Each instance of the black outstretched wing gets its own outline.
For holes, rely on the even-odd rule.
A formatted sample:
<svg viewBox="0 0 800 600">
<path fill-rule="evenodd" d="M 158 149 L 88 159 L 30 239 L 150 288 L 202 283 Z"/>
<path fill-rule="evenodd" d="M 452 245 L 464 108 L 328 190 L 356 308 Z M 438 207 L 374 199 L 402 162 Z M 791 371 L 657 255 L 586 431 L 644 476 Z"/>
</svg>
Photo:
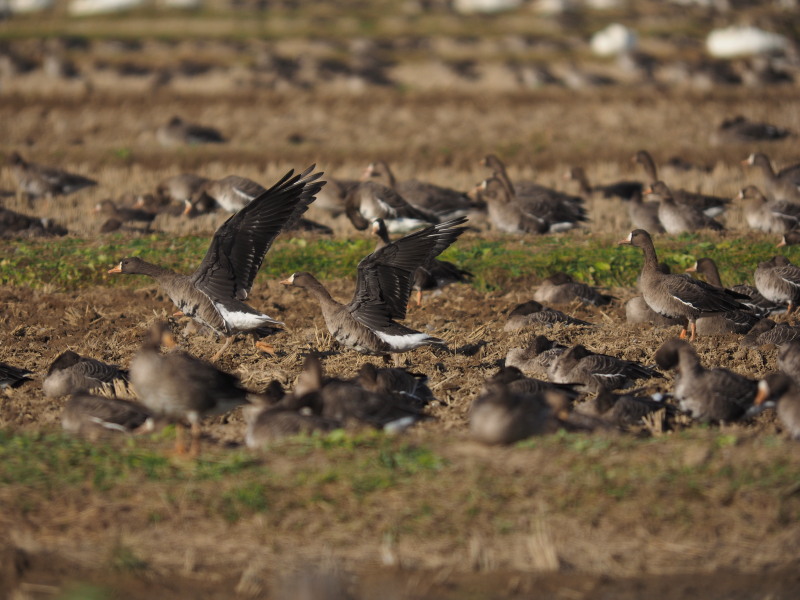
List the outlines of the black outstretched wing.
<svg viewBox="0 0 800 600">
<path fill-rule="evenodd" d="M 196 287 L 214 298 L 235 298 L 243 301 L 248 294 L 266 253 L 276 237 L 283 229 L 288 221 L 305 211 L 325 182 L 319 180 L 323 172 L 312 173 L 314 164 L 297 176 L 292 169 L 277 183 L 228 219 L 217 231 L 202 262 L 192 276 L 192 281 Z"/>
<path fill-rule="evenodd" d="M 390 319 L 404 319 L 415 270 L 449 246 L 467 228 L 457 227 L 467 220 L 464 216 L 407 235 L 375 251 L 359 262 L 356 288 L 353 300 L 348 305 L 348 309 L 354 317 L 363 322 Z"/>
</svg>

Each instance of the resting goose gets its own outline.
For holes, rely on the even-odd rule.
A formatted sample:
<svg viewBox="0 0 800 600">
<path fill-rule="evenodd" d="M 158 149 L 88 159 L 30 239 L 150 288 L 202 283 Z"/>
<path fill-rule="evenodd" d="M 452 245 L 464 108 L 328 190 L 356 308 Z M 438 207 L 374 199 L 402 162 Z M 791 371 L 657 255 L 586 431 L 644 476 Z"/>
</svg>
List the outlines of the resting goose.
<svg viewBox="0 0 800 600">
<path fill-rule="evenodd" d="M 150 412 L 143 406 L 126 400 L 93 395 L 85 392 L 80 392 L 71 396 L 65 405 L 61 415 L 62 428 L 69 433 L 87 436 L 113 432 L 131 433 L 143 426 L 150 416 Z"/>
<path fill-rule="evenodd" d="M 19 189 L 24 193 L 32 197 L 67 195 L 88 187 L 97 185 L 96 181 L 80 175 L 70 173 L 59 168 L 46 166 L 26 161 L 16 152 L 12 152 L 6 161 L 18 182 Z"/>
<path fill-rule="evenodd" d="M 426 264 L 417 267 L 414 274 L 412 289 L 417 292 L 416 299 L 417 306 L 422 306 L 422 290 L 435 290 L 440 289 L 449 284 L 460 282 L 467 283 L 474 277 L 471 272 L 461 269 L 451 262 L 440 260 L 432 257 Z M 377 219 L 373 224 L 372 232 L 379 237 L 379 242 L 375 250 L 382 248 L 391 242 L 383 219 Z M 441 253 L 436 252 L 434 256 Z"/>
<path fill-rule="evenodd" d="M 787 305 L 786 314 L 790 314 L 800 301 L 800 268 L 792 264 L 784 256 L 778 255 L 769 260 L 760 262 L 755 270 L 754 277 L 756 288 L 766 299 L 776 303 Z"/>
<path fill-rule="evenodd" d="M 415 271 L 418 266 L 424 264 L 455 241 L 467 228 L 458 226 L 466 222 L 464 217 L 429 227 L 401 238 L 375 251 L 360 261 L 354 297 L 348 304 L 342 304 L 332 298 L 323 285 L 308 272 L 296 272 L 280 283 L 307 289 L 319 303 L 328 330 L 339 343 L 363 353 L 383 356 L 409 351 L 424 345 L 446 345 L 441 339 L 411 329 L 395 322 L 405 317 Z"/>
<path fill-rule="evenodd" d="M 755 287 L 745 284 L 731 286 L 730 290 L 746 296 L 750 299 L 741 299 L 742 304 L 746 306 L 756 315 L 760 317 L 775 313 L 784 312 L 785 308 L 781 305 L 766 299 Z M 712 285 L 719 288 L 725 287 L 722 283 L 716 263 L 710 258 L 699 258 L 693 266 L 686 269 L 687 272 L 696 272 L 704 277 L 707 282 Z"/>
<path fill-rule="evenodd" d="M 519 368 L 509 365 L 505 365 L 486 381 L 486 385 L 501 383 L 507 386 L 512 393 L 529 394 L 536 394 L 551 390 L 560 392 L 567 396 L 570 400 L 574 400 L 580 395 L 576 390 L 577 383 L 556 383 L 525 376 Z"/>
<path fill-rule="evenodd" d="M 109 218 L 116 219 L 122 223 L 129 222 L 137 222 L 146 223 L 150 225 L 156 217 L 155 213 L 140 209 L 118 206 L 112 199 L 108 198 L 96 204 L 94 211 Z"/>
<path fill-rule="evenodd" d="M 368 391 L 396 396 L 415 407 L 422 408 L 435 398 L 427 383 L 427 375 L 412 373 L 400 368 L 380 368 L 370 363 L 364 363 L 353 381 Z"/>
<path fill-rule="evenodd" d="M 23 368 L 13 366 L 3 362 L 0 362 L 0 389 L 9 387 L 14 388 L 19 386 L 32 378 L 27 376 L 33 373 L 30 370 Z"/>
<path fill-rule="evenodd" d="M 745 334 L 765 315 L 766 311 L 755 311 L 750 302 L 750 297 L 746 301 L 743 297 L 741 301 L 747 309 L 723 312 L 699 317 L 696 323 L 698 335 L 721 335 L 729 333 Z M 712 269 L 706 263 L 710 260 L 716 273 L 716 266 L 711 259 L 703 258 L 698 260 L 692 267 L 687 268 L 685 272 L 701 272 Z M 724 289 L 717 275 L 705 278 L 708 283 L 720 289 Z M 747 296 L 743 292 L 737 292 Z"/>
<path fill-rule="evenodd" d="M 576 300 L 586 304 L 597 306 L 604 306 L 610 303 L 616 297 L 600 293 L 597 289 L 587 284 L 575 281 L 571 276 L 563 272 L 558 272 L 544 279 L 534 294 L 534 301 L 561 304 L 570 303 Z"/>
<path fill-rule="evenodd" d="M 567 350 L 567 346 L 548 339 L 545 335 L 538 335 L 524 348 L 510 348 L 506 355 L 504 363 L 505 367 L 514 367 L 527 374 L 534 374 L 546 377 L 551 364 L 562 353 Z"/>
<path fill-rule="evenodd" d="M 768 123 L 751 121 L 742 115 L 737 116 L 723 120 L 718 129 L 712 137 L 712 142 L 717 143 L 749 143 L 761 141 L 770 141 L 779 140 L 792 135 L 791 131 Z"/>
<path fill-rule="evenodd" d="M 33 217 L 0 207 L 0 236 L 5 237 L 23 237 L 46 236 L 62 236 L 68 233 L 67 229 L 47 218 Z"/>
<path fill-rule="evenodd" d="M 768 190 L 778 199 L 783 199 L 793 201 L 800 201 L 800 163 L 785 167 L 776 173 L 769 158 L 764 153 L 753 153 L 741 163 L 747 166 L 754 166 L 760 169 L 763 175 Z"/>
<path fill-rule="evenodd" d="M 696 319 L 704 313 L 721 312 L 746 309 L 737 299 L 744 296 L 725 289 L 721 289 L 683 274 L 666 274 L 659 271 L 657 255 L 649 233 L 643 230 L 633 230 L 627 238 L 617 243 L 636 246 L 641 249 L 645 257 L 640 278 L 640 287 L 645 303 L 656 312 L 666 317 L 682 319 L 684 324 L 681 333 L 681 339 L 687 335 L 687 327 L 691 329 L 690 341 L 696 338 Z"/>
<path fill-rule="evenodd" d="M 782 238 L 778 244 L 776 244 L 776 247 L 780 247 L 800 244 L 800 231 L 792 231 L 783 235 Z"/>
<path fill-rule="evenodd" d="M 218 334 L 229 338 L 212 360 L 219 357 L 237 332 L 251 331 L 265 326 L 283 325 L 282 323 L 256 310 L 244 302 L 248 295 L 266 253 L 287 222 L 304 213 L 325 181 L 318 181 L 322 173 L 312 173 L 314 166 L 299 174 L 290 171 L 276 184 L 227 220 L 215 233 L 205 257 L 193 274 L 186 276 L 135 257 L 125 258 L 108 273 L 139 274 L 153 277 L 182 313 L 209 327 Z M 269 352 L 272 348 L 262 344 L 260 348 Z"/>
<path fill-rule="evenodd" d="M 612 423 L 619 428 L 624 430 L 637 426 L 642 426 L 644 418 L 663 409 L 667 413 L 674 413 L 675 409 L 672 405 L 646 397 L 641 397 L 628 394 L 620 395 L 615 394 L 606 388 L 601 388 L 597 395 L 594 399 L 589 400 L 577 409 L 583 412 L 593 413 Z"/>
<path fill-rule="evenodd" d="M 758 382 L 758 393 L 755 400 L 755 405 L 760 405 L 769 400 L 776 402 L 776 410 L 777 416 L 792 439 L 800 441 L 800 388 L 795 380 L 783 374 L 772 374 Z"/>
<path fill-rule="evenodd" d="M 561 383 L 569 383 L 580 384 L 583 390 L 596 393 L 603 389 L 615 389 L 630 386 L 635 379 L 648 379 L 654 377 L 662 377 L 657 372 L 639 363 L 618 358 L 610 355 L 593 353 L 580 344 L 570 348 L 556 357 L 548 369 L 548 375 L 551 381 Z"/>
<path fill-rule="evenodd" d="M 241 404 L 247 403 L 247 391 L 241 386 L 237 377 L 222 371 L 210 364 L 179 350 L 173 350 L 163 354 L 159 351 L 162 345 L 172 349 L 176 344 L 165 322 L 159 322 L 154 325 L 138 353 L 133 358 L 130 365 L 130 379 L 139 400 L 153 415 L 163 417 L 176 424 L 176 452 L 181 455 L 186 451 L 183 442 L 183 426 L 186 421 L 190 424 L 192 436 L 190 455 L 198 456 L 200 448 L 200 423 L 203 417 L 226 413 Z"/>
<path fill-rule="evenodd" d="M 46 397 L 58 397 L 98 388 L 107 383 L 111 383 L 116 379 L 127 380 L 128 373 L 115 365 L 108 364 L 92 358 L 81 356 L 73 351 L 68 350 L 59 355 L 51 364 L 43 381 L 42 388 Z"/>
<path fill-rule="evenodd" d="M 780 346 L 794 339 L 800 339 L 800 328 L 792 326 L 784 322 L 778 323 L 768 318 L 764 318 L 754 325 L 753 327 L 740 341 L 740 346 L 753 348 L 763 346 Z"/>
<path fill-rule="evenodd" d="M 575 181 L 579 184 L 581 192 L 584 196 L 590 196 L 593 194 L 598 194 L 605 198 L 618 198 L 622 200 L 630 200 L 638 196 L 641 197 L 643 190 L 643 184 L 638 181 L 620 181 L 609 184 L 591 186 L 585 171 L 582 167 L 574 167 L 565 173 L 564 179 Z"/>
<path fill-rule="evenodd" d="M 375 219 L 383 219 L 390 233 L 404 233 L 419 227 L 436 223 L 440 220 L 433 214 L 412 205 L 394 190 L 375 181 L 361 181 L 349 188 L 345 201 L 345 213 L 355 228 L 359 230 L 366 230 Z"/>
<path fill-rule="evenodd" d="M 709 229 L 719 231 L 725 229 L 722 225 L 706 214 L 702 210 L 691 205 L 677 203 L 670 189 L 661 181 L 657 181 L 644 191 L 645 194 L 657 196 L 660 201 L 658 212 L 659 221 L 667 233 L 675 234 L 702 229 Z"/>
<path fill-rule="evenodd" d="M 737 198 L 743 201 L 744 216 L 750 228 L 768 233 L 775 233 L 786 234 L 800 224 L 800 204 L 784 201 L 768 201 L 756 186 L 751 185 L 744 188 L 738 193 Z"/>
<path fill-rule="evenodd" d="M 753 403 L 757 390 L 757 382 L 724 368 L 705 369 L 701 364 L 694 348 L 684 340 L 672 339 L 665 342 L 656 353 L 654 358 L 660 369 L 677 370 L 673 392 L 682 411 L 689 413 L 693 419 L 705 422 L 731 422 L 742 418 Z"/>
<path fill-rule="evenodd" d="M 216 128 L 187 122 L 178 116 L 173 116 L 167 123 L 158 127 L 156 131 L 157 140 L 164 146 L 187 145 L 194 145 L 214 143 L 222 143 L 227 142 L 225 138 Z"/>
<path fill-rule="evenodd" d="M 722 214 L 730 203 L 730 199 L 721 197 L 692 192 L 682 189 L 673 189 L 672 195 L 676 203 L 682 205 L 688 205 L 700 210 L 709 217 L 714 217 Z M 640 150 L 634 156 L 632 160 L 642 166 L 648 176 L 650 185 L 655 184 L 659 180 L 656 167 L 651 155 L 646 150 Z"/>
<path fill-rule="evenodd" d="M 587 326 L 593 326 L 588 322 L 574 318 L 560 311 L 544 306 L 535 300 L 531 300 L 515 307 L 509 314 L 508 319 L 504 327 L 504 331 L 516 331 L 523 328 L 532 326 L 541 325 L 551 326 L 557 323 L 562 323 L 566 325 Z"/>
<path fill-rule="evenodd" d="M 450 219 L 462 216 L 466 216 L 469 212 L 481 208 L 466 193 L 453 189 L 414 179 L 397 182 L 388 164 L 383 161 L 376 161 L 369 164 L 365 171 L 362 179 L 376 181 L 387 187 L 395 190 L 409 203 L 436 216 L 441 219 Z"/>
</svg>

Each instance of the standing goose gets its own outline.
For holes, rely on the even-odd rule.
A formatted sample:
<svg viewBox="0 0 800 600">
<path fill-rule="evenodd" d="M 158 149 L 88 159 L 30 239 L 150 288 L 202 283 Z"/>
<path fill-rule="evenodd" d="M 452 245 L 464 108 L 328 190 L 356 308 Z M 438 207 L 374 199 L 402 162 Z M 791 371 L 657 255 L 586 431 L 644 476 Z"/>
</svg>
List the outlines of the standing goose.
<svg viewBox="0 0 800 600">
<path fill-rule="evenodd" d="M 504 163 L 494 154 L 489 154 L 482 160 L 481 164 L 492 170 L 492 177 L 497 178 L 507 190 L 510 196 L 518 196 L 523 197 L 536 196 L 542 194 L 546 195 L 551 194 L 559 199 L 564 200 L 575 201 L 581 203 L 582 199 L 576 196 L 565 194 L 538 184 L 532 181 L 520 181 L 512 182 L 507 173 Z"/>
<path fill-rule="evenodd" d="M 700 210 L 706 215 L 710 217 L 714 217 L 720 215 L 727 207 L 731 202 L 729 198 L 720 197 L 693 192 L 683 189 L 676 189 L 671 192 L 676 203 L 682 205 L 688 205 Z M 650 185 L 655 184 L 659 180 L 656 167 L 651 155 L 645 150 L 640 150 L 634 156 L 632 160 L 642 166 L 648 176 Z"/>
<path fill-rule="evenodd" d="M 282 324 L 245 303 L 256 275 L 268 250 L 287 222 L 304 213 L 325 181 L 318 181 L 322 173 L 312 173 L 314 166 L 299 174 L 290 171 L 276 184 L 227 220 L 217 231 L 203 260 L 193 274 L 187 276 L 145 261 L 137 257 L 126 257 L 108 273 L 141 274 L 153 277 L 182 313 L 209 327 L 220 335 L 228 337 L 225 344 L 211 360 L 216 360 L 231 341 L 235 333 L 253 330 L 262 327 Z M 256 345 L 270 352 L 268 345 Z"/>
<path fill-rule="evenodd" d="M 761 294 L 770 301 L 787 305 L 786 314 L 790 314 L 800 301 L 800 268 L 792 264 L 783 255 L 778 255 L 769 260 L 760 262 L 755 270 L 754 277 L 756 287 Z"/>
<path fill-rule="evenodd" d="M 785 167 L 776 173 L 769 158 L 764 153 L 753 153 L 741 163 L 747 166 L 754 166 L 761 169 L 767 188 L 775 198 L 793 201 L 800 201 L 800 163 Z"/>
<path fill-rule="evenodd" d="M 660 199 L 658 214 L 659 221 L 667 233 L 675 234 L 702 229 L 710 229 L 720 231 L 724 229 L 722 225 L 699 209 L 691 205 L 677 203 L 670 189 L 661 181 L 657 181 L 645 190 L 645 194 L 654 195 Z"/>
<path fill-rule="evenodd" d="M 159 351 L 162 345 L 172 348 L 176 345 L 165 321 L 154 325 L 140 350 L 131 361 L 130 368 L 131 382 L 139 400 L 153 415 L 164 417 L 176 424 L 176 452 L 181 455 L 186 451 L 183 442 L 183 426 L 186 421 L 190 424 L 192 435 L 190 454 L 197 457 L 200 449 L 200 421 L 207 416 L 226 413 L 241 404 L 247 403 L 247 392 L 241 386 L 237 377 L 222 371 L 212 365 L 179 350 L 163 354 Z"/>
<path fill-rule="evenodd" d="M 684 324 L 680 336 L 685 339 L 687 328 L 691 329 L 690 341 L 696 338 L 696 319 L 704 313 L 732 311 L 746 308 L 735 298 L 744 296 L 728 290 L 718 288 L 684 274 L 664 274 L 658 268 L 658 260 L 650 234 L 643 230 L 633 230 L 627 238 L 618 242 L 620 244 L 632 245 L 641 249 L 645 257 L 640 278 L 640 286 L 644 300 L 656 313 L 673 318 L 681 318 Z"/>
<path fill-rule="evenodd" d="M 674 338 L 665 342 L 657 351 L 654 358 L 660 369 L 678 370 L 674 382 L 674 394 L 682 410 L 689 413 L 694 419 L 706 422 L 731 422 L 742 418 L 753 403 L 757 390 L 757 382 L 724 368 L 705 369 L 701 364 L 694 348 L 684 340 Z"/>
<path fill-rule="evenodd" d="M 349 188 L 345 201 L 345 213 L 355 228 L 364 231 L 375 220 L 380 218 L 384 220 L 390 233 L 403 233 L 422 226 L 437 223 L 439 219 L 431 213 L 411 205 L 396 191 L 375 181 L 361 181 Z"/>
<path fill-rule="evenodd" d="M 611 184 L 591 186 L 585 171 L 582 167 L 574 167 L 565 173 L 564 178 L 568 180 L 576 181 L 579 185 L 583 195 L 588 197 L 595 193 L 600 195 L 604 198 L 618 198 L 622 200 L 631 200 L 637 196 L 641 196 L 643 189 L 643 184 L 638 181 L 619 181 Z"/>
<path fill-rule="evenodd" d="M 191 173 L 183 173 L 162 179 L 157 185 L 155 193 L 155 198 L 165 205 L 173 202 L 182 205 L 191 200 L 202 186 L 209 181 L 207 178 Z"/>
<path fill-rule="evenodd" d="M 422 306 L 422 290 L 434 290 L 439 289 L 451 283 L 462 282 L 468 282 L 473 276 L 471 272 L 461 269 L 452 263 L 434 258 L 441 252 L 436 252 L 429 261 L 415 270 L 412 288 L 417 292 L 416 299 L 417 306 Z M 376 250 L 391 243 L 388 234 L 385 224 L 382 219 L 377 219 L 373 224 L 373 233 L 380 238 Z"/>
<path fill-rule="evenodd" d="M 660 202 L 654 201 L 644 201 L 641 193 L 632 197 L 628 205 L 628 215 L 634 228 L 642 229 L 656 233 L 664 233 L 665 230 L 659 219 L 659 214 Z"/>
<path fill-rule="evenodd" d="M 749 227 L 753 229 L 769 233 L 775 233 L 786 234 L 800 224 L 800 204 L 784 201 L 768 201 L 756 186 L 751 185 L 741 189 L 737 196 L 738 199 L 743 200 L 744 215 Z"/>
<path fill-rule="evenodd" d="M 348 304 L 342 304 L 332 298 L 323 285 L 308 272 L 295 273 L 281 283 L 307 289 L 319 303 L 328 330 L 339 343 L 363 353 L 384 356 L 408 351 L 423 345 L 445 345 L 442 340 L 406 327 L 394 321 L 405 317 L 415 270 L 455 241 L 467 228 L 457 226 L 466 222 L 464 217 L 429 227 L 401 238 L 373 252 L 359 262 L 356 286 L 353 298 Z"/>
<path fill-rule="evenodd" d="M 97 185 L 96 181 L 80 175 L 70 173 L 58 168 L 45 166 L 26 161 L 16 152 L 12 152 L 6 161 L 18 182 L 20 190 L 32 197 L 67 195 L 85 188 Z"/>
<path fill-rule="evenodd" d="M 766 299 L 755 287 L 747 284 L 739 284 L 731 287 L 730 289 L 735 292 L 746 296 L 750 299 L 742 299 L 741 302 L 749 308 L 755 314 L 762 317 L 767 315 L 786 311 L 785 308 L 781 305 Z M 722 283 L 716 263 L 710 258 L 699 258 L 693 266 L 686 269 L 687 272 L 696 272 L 704 277 L 707 282 L 712 285 L 719 288 L 725 287 Z"/>
<path fill-rule="evenodd" d="M 364 173 L 364 180 L 373 180 L 395 190 L 409 203 L 442 219 L 449 219 L 467 215 L 471 211 L 480 207 L 464 192 L 421 181 L 414 179 L 397 182 L 388 164 L 383 161 L 376 161 L 369 164 Z"/>
<path fill-rule="evenodd" d="M 743 310 L 729 311 L 702 316 L 697 319 L 697 330 L 700 335 L 720 335 L 731 333 L 745 334 L 767 313 L 764 311 L 754 312 L 749 297 L 746 301 L 743 297 L 741 301 L 747 308 Z M 692 267 L 687 268 L 685 272 L 701 272 L 711 269 L 706 261 L 710 261 L 716 276 L 706 277 L 707 282 L 717 288 L 723 289 L 715 264 L 709 259 L 699 259 Z"/>
<path fill-rule="evenodd" d="M 795 380 L 783 374 L 772 374 L 758 382 L 758 391 L 755 401 L 755 405 L 760 405 L 769 400 L 775 401 L 777 416 L 792 439 L 800 441 L 800 388 Z"/>
</svg>

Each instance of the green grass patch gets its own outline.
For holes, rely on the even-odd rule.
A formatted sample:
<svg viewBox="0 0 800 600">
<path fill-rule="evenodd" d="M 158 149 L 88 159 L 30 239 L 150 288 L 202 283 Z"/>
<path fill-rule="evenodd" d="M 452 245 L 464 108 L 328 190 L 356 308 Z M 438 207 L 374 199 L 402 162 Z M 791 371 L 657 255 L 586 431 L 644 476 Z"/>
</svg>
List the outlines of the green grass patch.
<svg viewBox="0 0 800 600">
<path fill-rule="evenodd" d="M 52 289 L 72 290 L 99 285 L 136 287 L 142 285 L 142 277 L 109 276 L 106 272 L 126 256 L 137 256 L 183 273 L 191 273 L 202 260 L 209 243 L 208 236 L 171 236 L 160 232 L 141 237 L 111 236 L 100 241 L 77 238 L 0 241 L 0 284 Z M 602 286 L 633 286 L 642 264 L 642 255 L 638 249 L 618 246 L 610 236 L 591 236 L 578 232 L 562 236 L 523 237 L 513 236 L 497 239 L 486 239 L 473 235 L 465 235 L 441 255 L 443 259 L 452 261 L 474 273 L 473 286 L 482 291 L 502 289 L 520 280 L 541 279 L 556 271 L 564 271 L 581 281 Z M 693 264 L 698 258 L 711 257 L 717 261 L 724 283 L 730 285 L 750 281 L 758 262 L 777 254 L 773 239 L 762 236 L 733 236 L 725 238 L 709 234 L 684 234 L 675 237 L 661 236 L 655 240 L 659 259 L 667 262 L 676 273 Z M 281 279 L 297 271 L 309 271 L 321 279 L 354 278 L 358 262 L 373 250 L 372 239 L 338 240 L 296 237 L 279 239 L 269 253 L 259 274 L 259 281 Z M 784 247 L 783 252 L 793 261 L 800 259 L 800 249 Z"/>
</svg>

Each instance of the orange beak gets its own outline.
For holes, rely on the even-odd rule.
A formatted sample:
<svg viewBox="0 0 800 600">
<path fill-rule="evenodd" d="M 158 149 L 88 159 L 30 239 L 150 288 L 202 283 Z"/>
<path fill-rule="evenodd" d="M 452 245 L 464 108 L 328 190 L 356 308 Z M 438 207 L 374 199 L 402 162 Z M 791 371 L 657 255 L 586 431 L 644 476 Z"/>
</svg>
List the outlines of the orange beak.
<svg viewBox="0 0 800 600">
<path fill-rule="evenodd" d="M 293 282 L 291 280 L 287 279 L 279 282 L 280 284 L 285 285 L 292 285 Z"/>
<path fill-rule="evenodd" d="M 787 245 L 786 242 L 785 235 L 781 240 L 776 246 L 777 247 L 782 247 Z"/>
<path fill-rule="evenodd" d="M 643 194 L 653 194 L 653 191 L 651 186 L 648 186 L 647 188 L 643 190 Z"/>
<path fill-rule="evenodd" d="M 695 263 L 694 265 L 685 269 L 685 272 L 697 272 L 697 264 Z"/>
<path fill-rule="evenodd" d="M 122 273 L 121 263 L 115 267 L 107 271 L 108 274 L 118 274 Z"/>
</svg>

